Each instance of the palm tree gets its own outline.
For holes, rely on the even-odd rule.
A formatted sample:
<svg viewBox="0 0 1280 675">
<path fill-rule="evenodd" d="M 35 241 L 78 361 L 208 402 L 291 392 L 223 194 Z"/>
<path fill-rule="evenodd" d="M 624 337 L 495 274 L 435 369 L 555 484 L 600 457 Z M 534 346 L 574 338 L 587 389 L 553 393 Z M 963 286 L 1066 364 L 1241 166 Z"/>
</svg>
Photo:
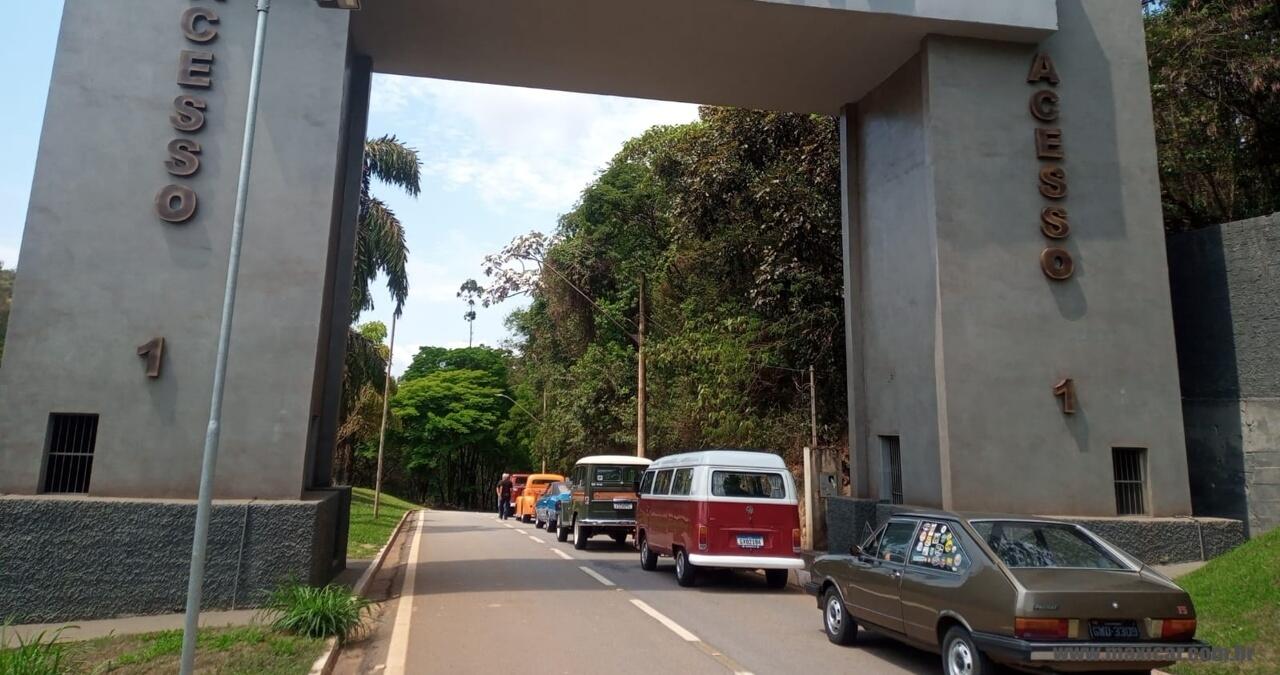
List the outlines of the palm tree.
<svg viewBox="0 0 1280 675">
<path fill-rule="evenodd" d="M 386 373 L 388 353 L 380 341 L 353 328 L 361 312 L 375 307 L 370 287 L 380 271 L 386 275 L 388 290 L 395 304 L 394 316 L 399 317 L 407 298 L 408 282 L 406 267 L 408 253 L 403 225 L 393 211 L 371 193 L 371 185 L 375 179 L 385 184 L 400 188 L 415 198 L 420 192 L 420 163 L 416 150 L 406 146 L 392 135 L 365 141 L 351 295 L 350 320 L 343 376 L 343 391 L 339 419 L 338 460 L 334 467 L 335 476 L 344 482 L 351 476 L 353 445 L 362 437 L 370 433 L 376 436 L 376 428 L 371 431 L 366 420 L 354 419 L 367 416 L 370 392 L 376 394 L 380 407 L 382 380 Z"/>
<path fill-rule="evenodd" d="M 417 197 L 420 192 L 420 161 L 416 150 L 408 147 L 392 135 L 365 142 L 359 209 L 351 307 L 351 322 L 355 322 L 361 312 L 375 307 L 369 288 L 379 272 L 386 274 L 388 290 L 396 304 L 395 315 L 400 316 L 408 291 L 406 267 L 408 253 L 403 226 L 393 211 L 371 193 L 371 184 L 375 179 L 385 184 L 403 189 L 409 196 Z"/>
</svg>

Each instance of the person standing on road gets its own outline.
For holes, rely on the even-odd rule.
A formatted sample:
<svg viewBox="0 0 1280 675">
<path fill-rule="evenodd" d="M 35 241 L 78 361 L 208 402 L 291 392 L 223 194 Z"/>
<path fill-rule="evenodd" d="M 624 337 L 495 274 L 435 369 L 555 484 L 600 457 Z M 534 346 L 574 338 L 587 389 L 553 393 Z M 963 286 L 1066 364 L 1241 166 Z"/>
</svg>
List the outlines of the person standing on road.
<svg viewBox="0 0 1280 675">
<path fill-rule="evenodd" d="M 513 489 L 513 484 L 508 473 L 503 473 L 500 481 L 496 488 L 498 499 L 498 516 L 500 520 L 504 520 L 508 518 L 510 514 L 510 501 Z"/>
</svg>

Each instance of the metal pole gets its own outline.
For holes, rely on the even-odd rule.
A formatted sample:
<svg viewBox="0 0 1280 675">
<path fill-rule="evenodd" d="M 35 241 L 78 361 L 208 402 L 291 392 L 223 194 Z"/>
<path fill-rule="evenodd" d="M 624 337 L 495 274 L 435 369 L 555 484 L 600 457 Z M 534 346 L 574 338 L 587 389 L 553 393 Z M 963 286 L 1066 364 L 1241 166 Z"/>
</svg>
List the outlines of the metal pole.
<svg viewBox="0 0 1280 675">
<path fill-rule="evenodd" d="M 385 440 L 385 435 L 389 406 L 389 389 L 393 356 L 395 333 L 398 316 L 394 313 L 391 327 L 389 348 L 384 386 L 383 405 L 377 461 L 375 483 L 375 493 L 373 509 L 373 517 L 376 522 L 379 513 L 380 497 L 382 481 Z"/>
<path fill-rule="evenodd" d="M 189 575 L 180 670 L 181 675 L 193 675 L 199 613 L 201 603 L 214 474 L 220 438 L 220 424 L 230 337 L 232 327 L 252 161 L 252 154 L 256 129 L 258 103 L 270 0 L 257 0 L 257 23 L 248 95 L 244 135 L 223 303 L 214 373 L 210 412 L 204 447 Z"/>
</svg>

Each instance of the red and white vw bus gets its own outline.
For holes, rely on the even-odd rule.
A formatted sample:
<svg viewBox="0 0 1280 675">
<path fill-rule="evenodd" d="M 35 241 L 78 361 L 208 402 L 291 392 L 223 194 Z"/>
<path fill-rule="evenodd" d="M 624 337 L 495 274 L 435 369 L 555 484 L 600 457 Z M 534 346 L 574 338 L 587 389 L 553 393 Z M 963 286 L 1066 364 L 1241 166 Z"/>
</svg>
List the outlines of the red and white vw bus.
<svg viewBox="0 0 1280 675">
<path fill-rule="evenodd" d="M 643 570 L 654 570 L 660 554 L 675 557 L 677 582 L 684 587 L 695 583 L 698 567 L 764 569 L 769 586 L 779 588 L 786 586 L 789 569 L 803 569 L 797 495 L 793 477 L 779 456 L 765 452 L 726 450 L 710 450 L 668 456 L 653 462 L 642 476 L 637 514 L 637 537 Z"/>
</svg>

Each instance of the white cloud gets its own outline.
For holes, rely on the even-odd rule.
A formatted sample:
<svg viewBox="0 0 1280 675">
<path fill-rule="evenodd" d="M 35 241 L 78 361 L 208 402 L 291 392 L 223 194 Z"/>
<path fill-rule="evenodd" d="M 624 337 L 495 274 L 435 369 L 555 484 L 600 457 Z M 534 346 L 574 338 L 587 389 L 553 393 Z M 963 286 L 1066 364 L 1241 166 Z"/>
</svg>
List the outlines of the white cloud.
<svg viewBox="0 0 1280 675">
<path fill-rule="evenodd" d="M 694 105 L 459 82 L 376 75 L 371 102 L 374 112 L 405 120 L 405 139 L 421 150 L 426 175 L 440 180 L 453 189 L 468 188 L 480 194 L 491 206 L 502 208 L 534 208 L 564 212 L 572 207 L 582 189 L 627 140 L 653 125 L 689 122 L 697 117 Z"/>
</svg>

